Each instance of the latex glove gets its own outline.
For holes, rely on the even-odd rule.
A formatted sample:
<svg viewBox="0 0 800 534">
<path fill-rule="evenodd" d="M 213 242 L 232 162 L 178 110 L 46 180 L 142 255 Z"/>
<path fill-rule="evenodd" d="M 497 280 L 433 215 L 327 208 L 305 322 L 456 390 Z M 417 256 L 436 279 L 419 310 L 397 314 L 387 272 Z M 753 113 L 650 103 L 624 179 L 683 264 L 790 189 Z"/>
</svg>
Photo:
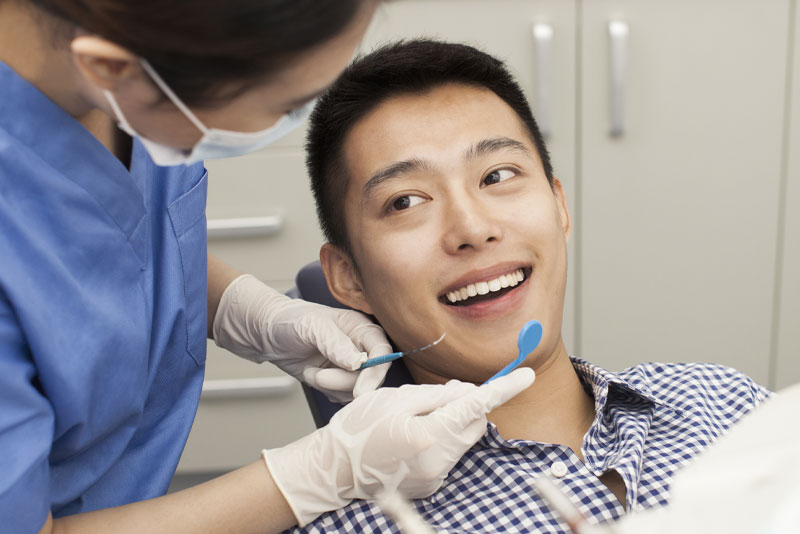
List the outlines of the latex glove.
<svg viewBox="0 0 800 534">
<path fill-rule="evenodd" d="M 226 289 L 221 298 L 213 325 L 213 333 L 216 344 L 240 356 L 256 362 L 270 361 L 289 374 L 326 394 L 334 402 L 348 402 L 361 393 L 374 390 L 382 384 L 390 364 L 386 364 L 356 371 L 366 358 L 393 352 L 383 330 L 366 316 L 356 311 L 337 309 L 288 297 L 269 287 L 251 275 L 242 275 L 234 280 Z"/>
<path fill-rule="evenodd" d="M 486 432 L 486 414 L 532 384 L 535 375 L 531 368 L 522 368 L 482 386 L 452 380 L 445 385 L 406 385 L 399 388 L 383 388 L 361 396 L 335 414 L 328 425 L 283 448 L 262 451 L 270 473 L 292 509 L 301 527 L 322 513 L 345 506 L 350 500 L 372 498 L 382 490 L 398 490 L 409 499 L 426 497 L 438 489 L 451 469 L 468 449 Z"/>
</svg>

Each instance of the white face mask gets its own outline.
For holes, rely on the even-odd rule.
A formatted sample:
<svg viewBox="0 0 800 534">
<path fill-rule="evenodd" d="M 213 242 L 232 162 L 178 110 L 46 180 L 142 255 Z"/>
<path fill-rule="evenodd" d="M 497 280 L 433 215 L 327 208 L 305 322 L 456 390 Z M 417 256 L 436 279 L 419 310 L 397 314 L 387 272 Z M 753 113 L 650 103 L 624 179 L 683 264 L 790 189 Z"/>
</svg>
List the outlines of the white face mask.
<svg viewBox="0 0 800 534">
<path fill-rule="evenodd" d="M 313 109 L 314 100 L 282 116 L 275 124 L 264 130 L 255 132 L 239 132 L 206 127 L 167 85 L 146 60 L 142 59 L 141 63 L 144 69 L 158 86 L 174 104 L 203 134 L 191 150 L 184 150 L 162 145 L 146 138 L 136 132 L 125 117 L 112 93 L 106 89 L 104 93 L 119 121 L 119 127 L 128 134 L 139 138 L 155 163 L 161 166 L 169 166 L 183 164 L 187 165 L 204 160 L 238 156 L 258 150 L 283 137 L 303 123 Z"/>
</svg>

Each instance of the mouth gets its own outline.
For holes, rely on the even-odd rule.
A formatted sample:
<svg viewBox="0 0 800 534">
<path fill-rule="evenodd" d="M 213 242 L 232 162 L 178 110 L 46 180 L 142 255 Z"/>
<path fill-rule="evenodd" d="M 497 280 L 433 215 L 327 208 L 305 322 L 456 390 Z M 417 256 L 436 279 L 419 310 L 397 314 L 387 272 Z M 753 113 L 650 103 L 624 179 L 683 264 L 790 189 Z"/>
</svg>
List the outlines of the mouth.
<svg viewBox="0 0 800 534">
<path fill-rule="evenodd" d="M 529 279 L 533 269 L 529 266 L 514 269 L 493 278 L 470 283 L 447 291 L 438 297 L 439 302 L 449 306 L 468 306 L 482 302 L 498 299 L 515 290 Z"/>
</svg>

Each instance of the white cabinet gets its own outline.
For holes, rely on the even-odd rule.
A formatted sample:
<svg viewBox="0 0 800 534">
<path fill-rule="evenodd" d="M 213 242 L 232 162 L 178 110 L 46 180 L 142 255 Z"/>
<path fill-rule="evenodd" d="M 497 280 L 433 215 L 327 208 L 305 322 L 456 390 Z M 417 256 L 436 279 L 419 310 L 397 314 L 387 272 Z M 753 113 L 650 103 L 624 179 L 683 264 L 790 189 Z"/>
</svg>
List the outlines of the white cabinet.
<svg viewBox="0 0 800 534">
<path fill-rule="evenodd" d="M 588 358 L 614 368 L 640 361 L 712 361 L 737 367 L 761 383 L 768 384 L 773 305 L 790 6 L 788 1 L 716 0 L 659 2 L 592 0 L 583 2 L 581 48 L 579 208 L 577 214 L 579 261 L 579 352 Z M 618 137 L 610 136 L 610 47 L 608 22 L 624 20 L 629 26 L 624 104 L 624 133 Z"/>
</svg>

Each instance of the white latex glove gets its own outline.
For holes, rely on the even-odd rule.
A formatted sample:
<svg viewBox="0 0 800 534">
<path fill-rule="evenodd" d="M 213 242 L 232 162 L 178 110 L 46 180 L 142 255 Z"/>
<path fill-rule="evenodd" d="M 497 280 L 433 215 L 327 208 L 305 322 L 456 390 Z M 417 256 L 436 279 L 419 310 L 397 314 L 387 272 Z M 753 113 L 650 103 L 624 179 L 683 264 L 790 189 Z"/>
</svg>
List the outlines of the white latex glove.
<svg viewBox="0 0 800 534">
<path fill-rule="evenodd" d="M 335 414 L 328 425 L 285 447 L 262 452 L 270 473 L 289 504 L 301 527 L 322 513 L 345 506 L 350 500 L 372 498 L 382 490 L 398 490 L 407 498 L 421 498 L 429 495 L 439 488 L 449 472 L 466 451 L 486 432 L 487 413 L 531 385 L 535 375 L 531 368 L 523 368 L 480 387 L 454 380 L 444 385 L 405 385 L 399 388 L 383 388 L 361 396 Z"/>
<path fill-rule="evenodd" d="M 269 287 L 251 275 L 242 275 L 234 280 L 223 292 L 213 324 L 213 335 L 217 345 L 247 359 L 257 362 L 270 361 L 289 374 L 326 394 L 329 399 L 338 402 L 348 402 L 362 393 L 374 390 L 382 384 L 390 364 L 386 364 L 356 371 L 366 358 L 387 354 L 393 351 L 382 329 L 363 314 L 350 310 L 337 309 L 288 297 Z"/>
</svg>

